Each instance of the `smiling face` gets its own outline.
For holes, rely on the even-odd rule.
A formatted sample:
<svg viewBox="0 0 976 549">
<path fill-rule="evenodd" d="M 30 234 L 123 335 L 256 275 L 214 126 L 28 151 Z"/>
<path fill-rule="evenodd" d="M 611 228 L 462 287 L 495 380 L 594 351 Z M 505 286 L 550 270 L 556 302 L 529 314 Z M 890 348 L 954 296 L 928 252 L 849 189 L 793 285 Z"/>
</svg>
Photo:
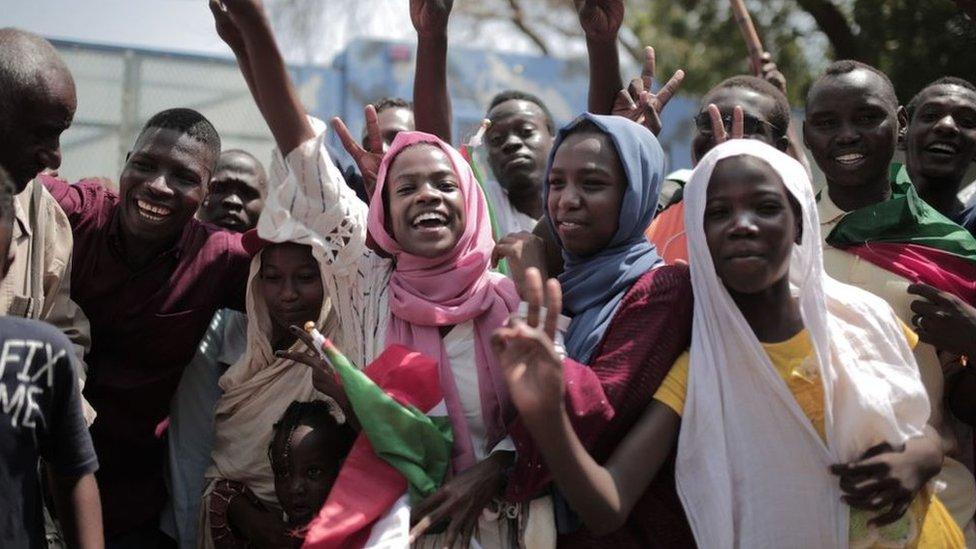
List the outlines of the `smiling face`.
<svg viewBox="0 0 976 549">
<path fill-rule="evenodd" d="M 152 247 L 167 246 L 177 239 L 200 205 L 216 159 L 208 147 L 196 139 L 177 130 L 149 127 L 140 134 L 120 176 L 120 201 L 121 225 L 126 237 Z"/>
<path fill-rule="evenodd" d="M 288 518 L 289 525 L 293 527 L 303 526 L 309 523 L 325 502 L 339 472 L 341 461 L 329 449 L 330 445 L 323 429 L 314 429 L 307 425 L 298 425 L 290 434 L 286 432 L 276 436 L 272 448 L 272 461 L 275 478 L 275 491 L 277 498 Z"/>
<path fill-rule="evenodd" d="M 707 108 L 708 104 L 715 104 L 724 118 L 731 118 L 735 106 L 742 106 L 745 121 L 745 138 L 758 140 L 785 151 L 788 142 L 781 131 L 779 135 L 770 123 L 773 113 L 776 108 L 776 99 L 746 87 L 724 87 L 714 91 L 703 99 L 701 108 L 697 116 L 707 118 L 708 114 Z M 692 154 L 695 163 L 716 145 L 713 133 L 708 125 L 698 130 L 692 142 Z M 726 127 L 727 132 L 732 128 Z M 707 127 L 707 131 L 701 130 Z"/>
<path fill-rule="evenodd" d="M 388 205 L 387 210 L 388 228 L 399 245 L 406 253 L 427 258 L 435 258 L 450 252 L 457 244 L 465 229 L 465 204 L 459 179 L 447 154 L 438 147 L 428 144 L 419 144 L 402 149 L 389 167 L 384 192 Z"/>
<path fill-rule="evenodd" d="M 226 229 L 237 232 L 244 232 L 256 226 L 258 219 L 263 208 L 266 185 L 264 170 L 255 159 L 247 155 L 231 151 L 222 154 L 209 185 L 207 196 L 200 208 L 200 218 Z"/>
<path fill-rule="evenodd" d="M 534 103 L 526 100 L 512 99 L 500 103 L 490 110 L 488 115 L 491 125 L 485 135 L 489 164 L 498 182 L 512 194 L 520 195 L 540 192 L 547 160 L 553 142 L 553 135 L 548 129 L 546 116 L 542 109 Z"/>
<path fill-rule="evenodd" d="M 788 275 L 790 255 L 794 243 L 799 241 L 800 219 L 790 202 L 787 190 L 779 176 L 767 163 L 752 157 L 738 156 L 721 160 L 714 169 L 707 190 L 703 223 L 706 242 L 718 276 L 732 293 L 755 294 L 772 287 Z"/>
<path fill-rule="evenodd" d="M 293 243 L 280 243 L 268 246 L 261 253 L 261 263 L 259 273 L 259 289 L 267 308 L 274 332 L 273 339 L 290 338 L 287 334 L 290 326 L 302 326 L 308 321 L 317 321 L 320 315 L 324 298 L 324 289 L 318 262 L 313 258 L 310 246 Z"/>
<path fill-rule="evenodd" d="M 595 131 L 578 131 L 567 136 L 561 143 L 554 157 L 548 181 L 549 191 L 547 204 L 548 214 L 565 249 L 580 257 L 591 256 L 607 246 L 617 232 L 619 213 L 627 183 L 625 174 L 615 147 L 607 134 Z"/>
<path fill-rule="evenodd" d="M 806 117 L 803 127 L 803 138 L 815 161 L 825 175 L 829 185 L 852 187 L 871 184 L 882 179 L 887 180 L 888 169 L 896 147 L 899 128 L 904 122 L 897 114 L 897 106 L 886 92 L 886 84 L 881 76 L 869 70 L 858 68 L 846 73 L 828 76 L 815 83 L 808 97 Z"/>
<path fill-rule="evenodd" d="M 45 169 L 57 170 L 61 164 L 60 135 L 71 125 L 77 104 L 74 82 L 69 72 L 56 67 L 40 70 L 37 79 L 37 85 L 29 97 L 24 97 L 22 103 L 15 109 L 10 109 L 11 120 L 0 120 L 0 164 L 9 172 L 18 193 L 39 173 Z"/>
<path fill-rule="evenodd" d="M 921 188 L 932 183 L 950 185 L 953 192 L 957 191 L 967 170 L 976 158 L 976 91 L 952 84 L 943 84 L 930 87 L 923 91 L 908 126 L 905 142 L 906 162 L 913 181 Z"/>
</svg>

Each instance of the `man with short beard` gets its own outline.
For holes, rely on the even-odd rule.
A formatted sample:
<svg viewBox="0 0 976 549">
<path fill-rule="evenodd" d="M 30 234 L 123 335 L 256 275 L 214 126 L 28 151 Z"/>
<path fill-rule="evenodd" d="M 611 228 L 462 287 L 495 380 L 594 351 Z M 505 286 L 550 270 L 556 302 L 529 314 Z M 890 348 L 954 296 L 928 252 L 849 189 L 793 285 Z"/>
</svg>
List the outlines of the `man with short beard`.
<svg viewBox="0 0 976 549">
<path fill-rule="evenodd" d="M 948 288 L 943 281 L 953 280 L 953 264 L 925 259 L 951 246 L 967 259 L 960 265 L 969 270 L 968 263 L 976 264 L 976 240 L 959 226 L 944 219 L 919 197 L 908 182 L 890 179 L 890 165 L 900 133 L 907 123 L 906 112 L 900 108 L 891 81 L 878 69 L 858 62 L 845 60 L 832 63 L 809 90 L 803 133 L 804 142 L 827 179 L 827 188 L 820 193 L 818 205 L 822 236 L 825 270 L 831 277 L 874 293 L 887 301 L 905 324 L 912 322 L 922 341 L 929 341 L 925 327 L 910 307 L 914 297 L 908 291 L 910 279 Z M 971 434 L 946 411 L 944 400 L 946 379 L 935 346 L 922 342 L 913 351 L 932 406 L 930 424 L 941 432 L 947 454 L 939 479 L 947 484 L 940 497 L 965 534 L 970 545 L 974 542 L 973 514 L 976 509 L 976 484 L 970 471 L 961 463 L 971 450 Z M 884 459 L 887 465 L 897 467 L 897 452 Z M 941 271 L 951 276 L 926 278 L 925 272 Z"/>
<path fill-rule="evenodd" d="M 943 77 L 923 88 L 906 106 L 908 125 L 902 144 L 906 154 L 906 169 L 921 198 L 945 215 L 976 235 L 976 206 L 966 209 L 957 194 L 965 184 L 964 177 L 976 158 L 976 86 L 961 78 Z"/>
</svg>

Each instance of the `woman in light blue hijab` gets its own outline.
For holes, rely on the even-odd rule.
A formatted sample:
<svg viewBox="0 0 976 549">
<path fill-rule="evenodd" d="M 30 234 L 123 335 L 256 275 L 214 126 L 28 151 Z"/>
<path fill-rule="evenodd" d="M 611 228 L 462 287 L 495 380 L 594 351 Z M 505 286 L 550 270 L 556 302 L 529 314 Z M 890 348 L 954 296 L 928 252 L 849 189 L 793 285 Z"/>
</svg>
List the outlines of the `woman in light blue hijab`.
<svg viewBox="0 0 976 549">
<path fill-rule="evenodd" d="M 550 155 L 545 186 L 546 220 L 562 249 L 565 269 L 559 278 L 563 291 L 564 310 L 572 319 L 566 338 L 567 356 L 583 363 L 589 363 L 611 322 L 624 296 L 645 273 L 664 263 L 644 234 L 655 212 L 660 188 L 665 172 L 665 157 L 657 138 L 643 126 L 621 117 L 584 114 L 559 131 Z M 608 211 L 613 202 L 619 203 L 618 212 Z"/>
<path fill-rule="evenodd" d="M 562 373 L 567 415 L 581 443 L 597 460 L 607 459 L 651 402 L 652 396 L 674 362 L 690 343 L 692 308 L 691 284 L 687 265 L 665 265 L 643 234 L 656 210 L 659 190 L 665 171 L 665 156 L 656 138 L 647 128 L 621 117 L 584 114 L 559 131 L 550 158 L 545 185 L 546 221 L 561 248 L 566 267 L 559 277 L 563 292 L 563 312 L 572 318 L 565 340 L 568 358 L 563 361 Z M 674 487 L 673 468 L 665 464 L 644 493 L 627 523 L 608 536 L 598 537 L 581 526 L 560 496 L 555 497 L 560 547 L 690 547 L 694 542 Z M 520 423 L 509 430 L 518 450 L 518 460 L 509 484 L 509 499 L 524 500 L 543 490 L 551 477 L 544 461 L 527 430 Z"/>
</svg>

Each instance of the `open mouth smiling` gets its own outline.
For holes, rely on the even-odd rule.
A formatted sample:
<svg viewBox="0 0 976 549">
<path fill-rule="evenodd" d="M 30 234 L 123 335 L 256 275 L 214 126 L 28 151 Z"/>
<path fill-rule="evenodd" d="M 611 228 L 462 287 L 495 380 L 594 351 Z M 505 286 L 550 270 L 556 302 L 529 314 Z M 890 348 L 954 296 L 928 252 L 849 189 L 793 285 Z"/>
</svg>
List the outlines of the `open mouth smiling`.
<svg viewBox="0 0 976 549">
<path fill-rule="evenodd" d="M 173 210 L 165 206 L 155 205 L 145 201 L 136 199 L 136 203 L 138 212 L 143 219 L 153 222 L 160 222 L 165 220 L 172 215 Z"/>
</svg>

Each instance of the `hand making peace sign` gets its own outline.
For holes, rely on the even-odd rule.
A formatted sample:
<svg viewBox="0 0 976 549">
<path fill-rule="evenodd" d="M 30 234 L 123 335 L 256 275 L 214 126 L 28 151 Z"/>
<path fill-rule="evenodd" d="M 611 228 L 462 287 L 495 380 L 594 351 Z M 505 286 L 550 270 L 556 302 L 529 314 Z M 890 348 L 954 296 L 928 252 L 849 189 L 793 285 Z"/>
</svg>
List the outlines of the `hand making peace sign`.
<svg viewBox="0 0 976 549">
<path fill-rule="evenodd" d="M 660 134 L 662 127 L 660 114 L 681 85 L 685 75 L 684 71 L 679 69 L 663 87 L 655 94 L 651 91 L 655 74 L 656 64 L 654 47 L 647 46 L 645 50 L 645 58 L 641 77 L 633 79 L 628 88 L 619 92 L 613 107 L 612 114 L 627 118 L 643 125 L 656 135 Z"/>
<path fill-rule="evenodd" d="M 336 117 L 331 120 L 331 124 L 347 152 L 351 155 L 362 175 L 367 196 L 371 197 L 377 181 L 379 168 L 384 155 L 382 138 L 380 130 L 376 111 L 374 105 L 367 105 L 364 110 L 367 137 L 366 138 L 366 149 L 354 138 L 342 120 Z"/>
</svg>

